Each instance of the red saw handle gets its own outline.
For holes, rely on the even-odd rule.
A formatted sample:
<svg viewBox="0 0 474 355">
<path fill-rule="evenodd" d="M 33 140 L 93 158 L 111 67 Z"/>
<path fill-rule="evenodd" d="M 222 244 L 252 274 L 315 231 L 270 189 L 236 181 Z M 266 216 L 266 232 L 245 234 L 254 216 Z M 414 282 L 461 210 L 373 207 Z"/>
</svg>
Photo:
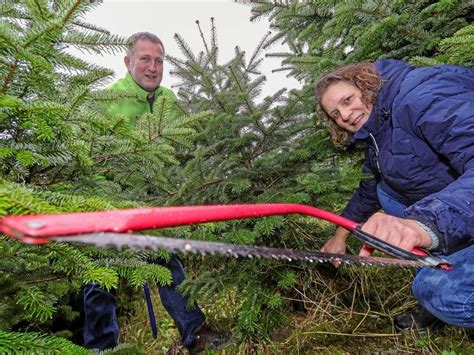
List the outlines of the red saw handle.
<svg viewBox="0 0 474 355">
<path fill-rule="evenodd" d="M 149 229 L 154 229 L 203 223 L 249 218 L 255 218 L 274 215 L 301 214 L 323 219 L 341 226 L 352 232 L 358 224 L 350 220 L 332 213 L 314 207 L 297 204 L 241 204 L 239 205 L 218 205 L 146 208 L 129 209 L 108 211 L 62 214 L 7 216 L 2 218 L 0 226 L 3 233 L 13 237 L 20 238 L 31 237 L 26 242 L 38 244 L 47 242 L 49 236 L 70 235 L 99 232 L 126 232 Z"/>
</svg>

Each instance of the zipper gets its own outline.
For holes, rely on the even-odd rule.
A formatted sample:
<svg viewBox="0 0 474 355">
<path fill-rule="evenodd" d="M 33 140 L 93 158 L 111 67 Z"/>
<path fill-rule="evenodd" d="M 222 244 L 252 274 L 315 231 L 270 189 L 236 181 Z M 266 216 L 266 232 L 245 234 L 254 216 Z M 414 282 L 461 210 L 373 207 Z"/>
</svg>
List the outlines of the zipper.
<svg viewBox="0 0 474 355">
<path fill-rule="evenodd" d="M 153 113 L 153 104 L 155 100 L 155 98 L 156 92 L 152 98 L 149 98 L 147 95 L 146 99 L 149 105 L 150 111 L 150 113 Z"/>
<path fill-rule="evenodd" d="M 369 137 L 371 138 L 374 148 L 375 158 L 375 162 L 377 171 L 382 177 L 382 173 L 379 161 L 379 148 L 375 138 L 372 134 L 373 133 L 369 133 Z"/>
</svg>

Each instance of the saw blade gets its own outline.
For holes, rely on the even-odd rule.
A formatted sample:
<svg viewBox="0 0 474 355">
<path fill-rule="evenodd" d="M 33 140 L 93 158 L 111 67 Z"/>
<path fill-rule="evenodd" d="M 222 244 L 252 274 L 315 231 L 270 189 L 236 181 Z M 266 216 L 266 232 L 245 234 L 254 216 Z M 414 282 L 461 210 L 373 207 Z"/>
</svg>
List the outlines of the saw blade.
<svg viewBox="0 0 474 355">
<path fill-rule="evenodd" d="M 377 257 L 362 257 L 351 255 L 314 252 L 281 248 L 277 248 L 258 246 L 237 245 L 229 243 L 202 241 L 134 234 L 100 232 L 102 233 L 96 233 L 68 236 L 57 236 L 50 239 L 57 242 L 74 242 L 90 244 L 102 248 L 112 247 L 118 250 L 125 248 L 144 250 L 150 249 L 154 250 L 163 249 L 173 253 L 193 254 L 204 255 L 218 255 L 226 257 L 269 258 L 290 261 L 307 261 L 313 263 L 339 262 L 343 264 L 374 265 L 421 268 L 428 266 L 420 261 Z"/>
</svg>

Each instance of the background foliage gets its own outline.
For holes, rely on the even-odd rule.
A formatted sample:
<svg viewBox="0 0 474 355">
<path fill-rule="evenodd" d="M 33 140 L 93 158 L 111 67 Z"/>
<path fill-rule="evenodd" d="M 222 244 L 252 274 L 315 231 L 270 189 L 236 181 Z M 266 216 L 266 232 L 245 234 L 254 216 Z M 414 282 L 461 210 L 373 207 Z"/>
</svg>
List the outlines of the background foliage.
<svg viewBox="0 0 474 355">
<path fill-rule="evenodd" d="M 0 215 L 52 213 L 116 209 L 143 205 L 148 191 L 153 191 L 159 182 L 167 179 L 164 167 L 177 163 L 175 149 L 184 145 L 193 134 L 192 122 L 199 119 L 198 115 L 177 117 L 174 122 L 163 122 L 157 136 L 150 137 L 149 133 L 162 121 L 168 105 L 162 100 L 156 101 L 156 114 L 144 116 L 132 131 L 125 117 L 104 117 L 101 109 L 107 102 L 120 96 L 98 88 L 109 82 L 112 72 L 71 56 L 66 50 L 69 45 L 90 52 L 108 51 L 117 53 L 125 48 L 127 40 L 82 20 L 82 15 L 100 3 L 80 0 L 46 1 L 31 1 L 3 2 L 0 6 L 0 135 Z M 79 319 L 81 284 L 95 281 L 109 289 L 119 287 L 120 278 L 127 280 L 122 287 L 132 287 L 134 295 L 145 282 L 169 283 L 172 278 L 168 269 L 146 262 L 151 255 L 168 256 L 161 252 L 133 253 L 127 250 L 121 253 L 63 244 L 52 244 L 44 246 L 30 246 L 2 237 L 0 241 L 0 332 L 0 352 L 16 349 L 23 351 L 74 351 L 77 347 L 66 340 L 34 335 L 24 337 L 8 331 L 27 331 L 46 332 L 81 340 L 81 326 L 73 323 Z M 127 300 L 121 307 L 128 310 L 134 305 Z"/>
<path fill-rule="evenodd" d="M 252 20 L 269 20 L 272 31 L 250 55 L 236 46 L 234 58 L 225 64 L 219 60 L 218 31 L 214 18 L 208 35 L 195 23 L 203 41 L 201 51 L 195 53 L 178 33 L 175 38 L 181 49 L 181 56 L 169 56 L 173 74 L 182 79 L 177 91 L 181 116 L 164 126 L 160 124 L 166 103 L 158 100 L 155 115 L 145 115 L 133 131 L 123 117 L 103 117 L 101 107 L 120 96 L 101 89 L 112 73 L 69 55 L 65 50 L 68 45 L 94 52 L 123 50 L 127 40 L 81 20 L 81 16 L 100 2 L 73 0 L 25 0 L 0 5 L 0 172 L 0 215 L 102 210 L 147 205 L 290 202 L 302 203 L 337 212 L 342 208 L 361 177 L 359 152 L 336 150 L 314 112 L 313 81 L 332 66 L 368 59 L 399 58 L 418 64 L 452 63 L 472 66 L 474 61 L 473 4 L 467 1 L 446 0 L 442 1 L 329 1 L 241 1 L 252 8 Z M 232 329 L 236 339 L 236 350 L 283 351 L 287 349 L 324 352 L 349 351 L 359 348 L 428 352 L 467 349 L 463 330 L 448 327 L 442 337 L 392 335 L 391 316 L 413 304 L 409 289 L 412 271 L 374 268 L 341 268 L 265 260 L 232 260 L 215 257 L 186 257 L 187 268 L 192 275 L 181 290 L 204 305 L 210 322 L 223 329 Z M 93 281 L 110 288 L 121 288 L 121 314 L 128 315 L 142 301 L 137 301 L 138 288 L 148 281 L 169 282 L 169 271 L 146 263 L 150 256 L 167 256 L 162 253 L 120 253 L 70 245 L 27 246 L 5 238 L 0 240 L 0 350 L 77 351 L 76 345 L 58 336 L 78 340 L 80 329 L 70 324 L 79 320 L 76 304 L 80 301 L 79 290 L 82 283 Z M 180 228 L 159 232 L 185 238 L 317 250 L 331 234 L 335 226 L 305 217 L 286 216 Z M 258 71 L 266 55 L 282 58 L 281 70 L 301 81 L 301 89 L 288 91 L 283 89 L 266 98 L 258 97 L 266 78 Z M 281 39 L 289 45 L 289 53 L 271 53 L 272 43 Z M 160 125 L 164 129 L 151 140 L 149 133 Z M 353 251 L 358 243 L 351 241 Z"/>
</svg>

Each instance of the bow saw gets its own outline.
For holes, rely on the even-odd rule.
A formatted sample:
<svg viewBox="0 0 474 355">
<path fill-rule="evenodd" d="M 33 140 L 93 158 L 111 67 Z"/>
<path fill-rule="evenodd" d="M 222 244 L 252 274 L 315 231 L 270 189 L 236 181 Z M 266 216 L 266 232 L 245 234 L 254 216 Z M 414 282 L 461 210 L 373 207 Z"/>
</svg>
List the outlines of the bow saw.
<svg viewBox="0 0 474 355">
<path fill-rule="evenodd" d="M 44 244 L 50 242 L 76 242 L 90 244 L 100 247 L 114 247 L 120 250 L 125 247 L 136 249 L 164 249 L 174 253 L 213 254 L 230 257 L 271 258 L 289 260 L 302 260 L 312 262 L 340 262 L 345 264 L 401 266 L 406 267 L 433 267 L 447 270 L 451 268 L 449 261 L 439 257 L 429 255 L 420 249 L 415 249 L 409 252 L 389 244 L 363 231 L 360 224 L 338 215 L 314 207 L 298 204 L 239 204 L 230 205 L 188 206 L 126 209 L 122 210 L 93 212 L 40 215 L 7 216 L 0 219 L 0 230 L 6 235 L 28 244 Z M 163 228 L 212 222 L 290 214 L 301 214 L 323 219 L 336 224 L 348 230 L 366 245 L 394 257 L 362 257 L 351 255 L 315 252 L 281 248 L 274 248 L 259 246 L 238 245 L 234 244 L 132 234 L 132 231 Z"/>
</svg>

